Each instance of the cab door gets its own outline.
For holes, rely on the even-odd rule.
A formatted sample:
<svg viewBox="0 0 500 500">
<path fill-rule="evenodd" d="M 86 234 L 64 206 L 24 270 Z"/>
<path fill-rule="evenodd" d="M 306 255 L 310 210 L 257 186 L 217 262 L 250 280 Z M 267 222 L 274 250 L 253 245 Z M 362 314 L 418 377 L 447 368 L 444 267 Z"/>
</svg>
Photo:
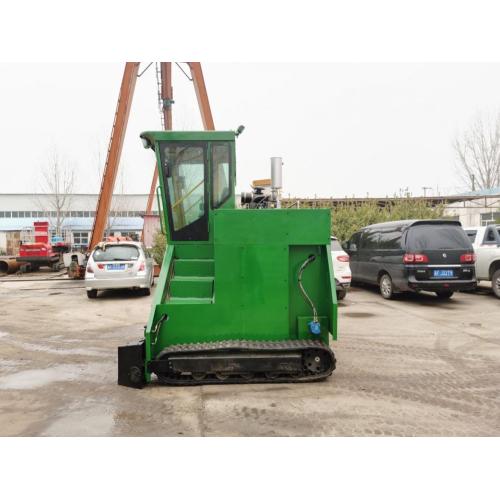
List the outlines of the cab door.
<svg viewBox="0 0 500 500">
<path fill-rule="evenodd" d="M 172 241 L 205 241 L 209 239 L 207 178 L 208 174 L 207 143 L 192 143 L 164 142 L 160 144 L 160 155 L 167 201 L 168 239 Z"/>
</svg>

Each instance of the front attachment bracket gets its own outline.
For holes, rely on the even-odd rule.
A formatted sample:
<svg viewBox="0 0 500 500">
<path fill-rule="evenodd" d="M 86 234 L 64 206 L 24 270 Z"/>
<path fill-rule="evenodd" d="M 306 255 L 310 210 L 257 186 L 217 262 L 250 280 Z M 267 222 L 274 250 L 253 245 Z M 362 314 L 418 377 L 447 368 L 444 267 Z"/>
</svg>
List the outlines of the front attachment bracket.
<svg viewBox="0 0 500 500">
<path fill-rule="evenodd" d="M 142 388 L 146 383 L 144 372 L 145 358 L 145 344 L 143 339 L 137 343 L 133 343 L 118 347 L 118 384 L 128 387 L 135 388 Z"/>
</svg>

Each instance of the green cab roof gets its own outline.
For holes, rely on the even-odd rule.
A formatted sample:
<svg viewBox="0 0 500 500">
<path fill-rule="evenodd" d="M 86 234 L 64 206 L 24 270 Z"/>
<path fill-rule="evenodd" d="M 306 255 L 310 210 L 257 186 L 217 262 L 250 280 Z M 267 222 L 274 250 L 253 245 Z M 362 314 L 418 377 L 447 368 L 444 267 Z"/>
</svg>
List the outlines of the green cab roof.
<svg viewBox="0 0 500 500">
<path fill-rule="evenodd" d="M 219 140 L 228 141 L 235 141 L 235 131 L 145 131 L 140 134 L 140 137 L 148 139 L 152 143 L 159 141 L 166 141 L 170 140 L 175 141 L 215 141 Z"/>
</svg>

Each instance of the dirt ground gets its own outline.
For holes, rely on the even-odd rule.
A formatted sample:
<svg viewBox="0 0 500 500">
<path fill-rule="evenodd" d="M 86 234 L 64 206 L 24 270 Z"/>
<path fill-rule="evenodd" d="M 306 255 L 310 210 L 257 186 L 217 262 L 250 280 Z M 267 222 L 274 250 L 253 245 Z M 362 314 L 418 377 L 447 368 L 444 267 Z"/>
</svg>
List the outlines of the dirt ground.
<svg viewBox="0 0 500 500">
<path fill-rule="evenodd" d="M 327 381 L 309 384 L 204 386 L 187 388 L 151 386 L 138 391 L 116 385 L 116 346 L 141 338 L 151 299 L 127 291 L 105 293 L 96 300 L 88 300 L 81 282 L 65 280 L 37 281 L 15 281 L 11 279 L 0 282 L 0 436 L 111 436 L 115 435 L 222 436 L 500 436 L 500 302 L 486 289 L 474 294 L 457 294 L 446 303 L 427 293 L 385 302 L 375 290 L 353 288 L 340 307 L 339 341 L 332 344 L 338 360 L 337 369 Z"/>
</svg>

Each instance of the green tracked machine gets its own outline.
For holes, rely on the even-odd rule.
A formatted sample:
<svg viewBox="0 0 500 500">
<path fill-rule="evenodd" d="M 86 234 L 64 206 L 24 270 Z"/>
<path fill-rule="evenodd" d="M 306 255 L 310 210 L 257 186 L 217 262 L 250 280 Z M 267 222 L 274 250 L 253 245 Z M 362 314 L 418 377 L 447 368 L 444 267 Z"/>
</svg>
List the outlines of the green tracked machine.
<svg viewBox="0 0 500 500">
<path fill-rule="evenodd" d="M 260 191 L 244 197 L 244 208 L 236 208 L 235 140 L 239 131 L 179 132 L 175 131 L 147 132 L 140 135 L 144 146 L 154 150 L 159 171 L 158 193 L 162 227 L 168 242 L 148 322 L 141 342 L 118 347 L 118 384 L 140 389 L 155 376 L 159 383 L 173 385 L 189 385 L 226 383 L 303 382 L 324 379 L 335 369 L 335 357 L 329 346 L 329 336 L 337 338 L 337 304 L 330 248 L 330 211 L 326 209 L 277 209 L 274 196 L 267 196 Z"/>
</svg>

